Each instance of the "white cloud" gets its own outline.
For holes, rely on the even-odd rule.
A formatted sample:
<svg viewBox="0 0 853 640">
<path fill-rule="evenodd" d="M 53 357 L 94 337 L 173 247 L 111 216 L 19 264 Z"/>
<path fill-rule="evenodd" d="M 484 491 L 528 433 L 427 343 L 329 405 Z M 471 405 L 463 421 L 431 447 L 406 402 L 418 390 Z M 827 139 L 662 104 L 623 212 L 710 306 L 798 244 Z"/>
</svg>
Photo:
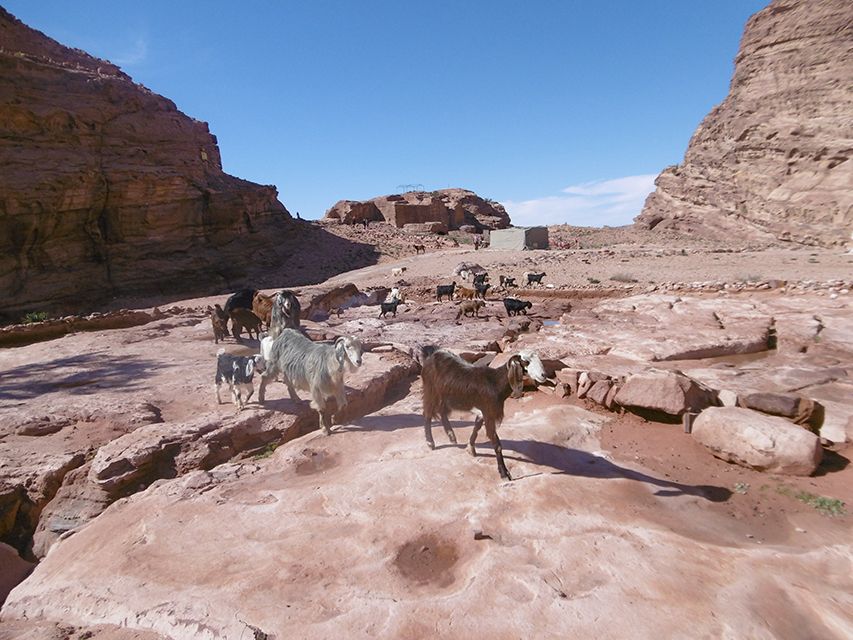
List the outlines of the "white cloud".
<svg viewBox="0 0 853 640">
<path fill-rule="evenodd" d="M 641 211 L 646 198 L 654 189 L 655 174 L 650 174 L 584 183 L 567 187 L 561 191 L 562 195 L 547 196 L 525 201 L 502 201 L 514 225 L 519 226 L 550 225 L 566 223 L 578 226 L 618 226 L 630 224 Z"/>
<path fill-rule="evenodd" d="M 111 62 L 121 67 L 133 66 L 144 62 L 148 54 L 148 46 L 147 41 L 143 36 L 138 36 L 129 49 L 115 54 L 107 58 Z"/>
</svg>

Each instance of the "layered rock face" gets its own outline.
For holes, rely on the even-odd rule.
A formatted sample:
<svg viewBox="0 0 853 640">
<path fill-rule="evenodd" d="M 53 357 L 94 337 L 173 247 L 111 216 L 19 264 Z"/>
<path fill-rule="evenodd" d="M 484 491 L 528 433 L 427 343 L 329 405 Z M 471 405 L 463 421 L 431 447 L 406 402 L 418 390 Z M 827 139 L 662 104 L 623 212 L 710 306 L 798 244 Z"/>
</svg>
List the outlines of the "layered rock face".
<svg viewBox="0 0 853 640">
<path fill-rule="evenodd" d="M 337 219 L 346 224 L 353 224 L 364 220 L 386 222 L 401 228 L 408 224 L 420 224 L 434 222 L 442 223 L 448 229 L 457 229 L 464 225 L 474 226 L 477 230 L 507 228 L 510 224 L 510 218 L 503 206 L 496 202 L 479 197 L 473 192 L 462 189 L 447 189 L 429 192 L 417 191 L 377 197 L 366 201 L 341 200 L 325 213 L 325 219 Z"/>
<path fill-rule="evenodd" d="M 743 36 L 728 97 L 707 116 L 692 137 L 683 163 L 663 170 L 636 223 L 649 228 L 666 228 L 759 239 L 779 239 L 814 245 L 839 246 L 850 240 L 853 227 L 853 93 L 851 86 L 853 72 L 853 12 L 849 0 L 776 0 L 749 20 Z"/>
<path fill-rule="evenodd" d="M 282 235 L 294 224 L 273 186 L 261 186 L 223 174 L 217 142 L 206 125 L 181 113 L 171 101 L 138 85 L 112 64 L 66 47 L 31 29 L 0 8 L 0 232 L 0 286 L 8 319 L 30 310 L 62 311 L 75 310 L 123 295 L 202 292 L 232 287 L 276 264 L 284 250 Z"/>
</svg>

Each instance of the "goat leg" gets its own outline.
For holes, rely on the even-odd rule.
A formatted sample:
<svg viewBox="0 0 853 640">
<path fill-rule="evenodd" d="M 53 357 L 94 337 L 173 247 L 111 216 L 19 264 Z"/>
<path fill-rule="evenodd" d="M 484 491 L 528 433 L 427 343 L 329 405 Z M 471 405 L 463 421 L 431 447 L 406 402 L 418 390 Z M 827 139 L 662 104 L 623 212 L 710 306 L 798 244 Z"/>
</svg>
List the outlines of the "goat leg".
<svg viewBox="0 0 853 640">
<path fill-rule="evenodd" d="M 222 404 L 221 398 L 220 395 L 220 383 L 218 382 L 216 383 L 215 384 L 215 389 L 217 401 L 218 404 Z"/>
<path fill-rule="evenodd" d="M 480 429 L 483 423 L 483 418 L 481 414 L 476 414 L 475 417 L 474 427 L 472 431 L 471 435 L 469 439 L 468 450 L 471 455 L 476 457 L 475 442 Z"/>
<path fill-rule="evenodd" d="M 262 403 L 264 402 L 266 383 L 267 385 L 269 371 L 261 375 L 258 392 L 258 402 Z M 270 374 L 274 376 L 274 373 Z"/>
<path fill-rule="evenodd" d="M 295 402 L 300 402 L 301 400 L 297 393 L 295 388 L 289 379 L 289 378 L 285 377 L 284 380 L 287 386 L 290 399 Z"/>
<path fill-rule="evenodd" d="M 319 413 L 322 425 L 323 430 L 325 435 L 331 435 L 332 417 L 332 413 L 328 410 L 328 406 L 324 405 L 319 409 Z"/>
<path fill-rule="evenodd" d="M 502 453 L 502 446 L 496 432 L 496 426 L 493 420 L 490 419 L 486 421 L 486 433 L 493 445 L 496 456 L 498 469 L 501 479 L 510 480 L 512 479 L 506 467 Z"/>
<path fill-rule="evenodd" d="M 457 440 L 454 432 L 450 424 L 447 413 L 441 413 L 441 421 L 448 438 L 452 444 L 457 444 Z"/>
<path fill-rule="evenodd" d="M 429 449 L 434 450 L 435 446 L 431 430 L 432 422 L 432 418 L 425 416 L 425 426 L 424 426 L 426 442 L 427 442 Z"/>
</svg>

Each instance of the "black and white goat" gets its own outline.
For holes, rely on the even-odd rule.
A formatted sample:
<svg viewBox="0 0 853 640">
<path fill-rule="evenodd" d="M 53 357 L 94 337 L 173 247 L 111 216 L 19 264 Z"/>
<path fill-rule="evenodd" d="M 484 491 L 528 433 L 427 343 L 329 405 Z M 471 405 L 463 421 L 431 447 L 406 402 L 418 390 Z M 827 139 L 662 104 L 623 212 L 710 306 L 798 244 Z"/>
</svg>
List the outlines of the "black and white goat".
<svg viewBox="0 0 853 640">
<path fill-rule="evenodd" d="M 500 477 L 511 480 L 503 458 L 501 444 L 497 434 L 497 428 L 504 416 L 504 403 L 508 397 L 521 397 L 523 393 L 523 380 L 525 372 L 537 382 L 545 382 L 545 369 L 536 353 L 526 351 L 513 355 L 502 367 L 496 368 L 483 367 L 470 364 L 452 352 L 430 345 L 421 348 L 421 358 L 423 389 L 423 408 L 425 436 L 430 450 L 435 448 L 431 430 L 433 418 L 439 418 L 451 443 L 458 442 L 448 419 L 450 410 L 473 410 L 475 415 L 474 427 L 468 443 L 468 452 L 476 456 L 475 443 L 480 427 L 485 424 L 487 434 L 494 448 Z"/>
<path fill-rule="evenodd" d="M 319 412 L 324 432 L 330 434 L 332 412 L 328 401 L 334 397 L 336 401 L 336 414 L 347 404 L 344 382 L 344 372 L 353 371 L 362 364 L 363 346 L 359 339 L 351 336 L 339 337 L 333 344 L 317 343 L 313 342 L 296 329 L 283 329 L 275 339 L 269 336 L 262 340 L 261 349 L 266 365 L 259 387 L 259 402 L 263 402 L 267 382 L 279 375 L 283 377 L 291 400 L 300 401 L 295 389 L 307 390 L 311 395 L 311 406 Z"/>
<path fill-rule="evenodd" d="M 253 376 L 256 371 L 260 373 L 264 371 L 264 359 L 261 355 L 249 356 L 236 356 L 226 353 L 224 349 L 220 349 L 217 353 L 217 369 L 215 379 L 215 386 L 217 401 L 221 405 L 220 387 L 223 383 L 228 384 L 231 392 L 233 402 L 237 407 L 238 412 L 242 410 L 253 394 Z"/>
<path fill-rule="evenodd" d="M 514 277 L 508 277 L 500 274 L 499 278 L 499 282 L 501 287 L 508 288 L 512 286 L 516 286 L 515 279 Z"/>
<path fill-rule="evenodd" d="M 503 303 L 507 312 L 508 316 L 518 315 L 520 313 L 527 315 L 527 309 L 532 308 L 532 303 L 528 301 L 523 301 L 516 298 L 507 297 L 503 299 Z"/>
</svg>

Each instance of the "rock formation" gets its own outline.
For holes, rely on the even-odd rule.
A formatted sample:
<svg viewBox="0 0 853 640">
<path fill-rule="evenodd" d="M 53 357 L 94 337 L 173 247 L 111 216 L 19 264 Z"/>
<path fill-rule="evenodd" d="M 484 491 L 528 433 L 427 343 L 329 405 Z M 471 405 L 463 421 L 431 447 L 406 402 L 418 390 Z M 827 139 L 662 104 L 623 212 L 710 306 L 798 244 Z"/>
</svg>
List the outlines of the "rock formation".
<svg viewBox="0 0 853 640">
<path fill-rule="evenodd" d="M 503 206 L 494 201 L 481 198 L 473 192 L 462 189 L 446 189 L 429 192 L 415 191 L 378 197 L 365 201 L 341 200 L 326 212 L 325 219 L 337 219 L 346 224 L 351 224 L 365 220 L 386 222 L 400 228 L 407 224 L 440 223 L 450 230 L 457 229 L 464 225 L 471 225 L 477 230 L 507 228 L 510 224 L 510 219 Z"/>
<path fill-rule="evenodd" d="M 671 228 L 708 234 L 783 240 L 816 245 L 842 245 L 850 239 L 853 228 L 853 162 L 848 161 L 853 153 L 853 92 L 849 89 L 853 72 L 853 14 L 848 0 L 776 0 L 750 19 L 745 28 L 728 97 L 708 114 L 690 141 L 683 163 L 664 170 L 656 180 L 657 190 L 648 197 L 637 224 L 656 229 Z"/>
<path fill-rule="evenodd" d="M 261 186 L 227 175 L 222 170 L 218 146 L 206 123 L 187 117 L 169 100 L 137 84 L 113 64 L 66 47 L 26 26 L 0 7 L 0 168 L 0 286 L 9 320 L 31 310 L 59 311 L 76 310 L 124 295 L 210 292 L 231 288 L 281 262 L 289 230 L 295 225 L 273 186 Z"/>
</svg>

